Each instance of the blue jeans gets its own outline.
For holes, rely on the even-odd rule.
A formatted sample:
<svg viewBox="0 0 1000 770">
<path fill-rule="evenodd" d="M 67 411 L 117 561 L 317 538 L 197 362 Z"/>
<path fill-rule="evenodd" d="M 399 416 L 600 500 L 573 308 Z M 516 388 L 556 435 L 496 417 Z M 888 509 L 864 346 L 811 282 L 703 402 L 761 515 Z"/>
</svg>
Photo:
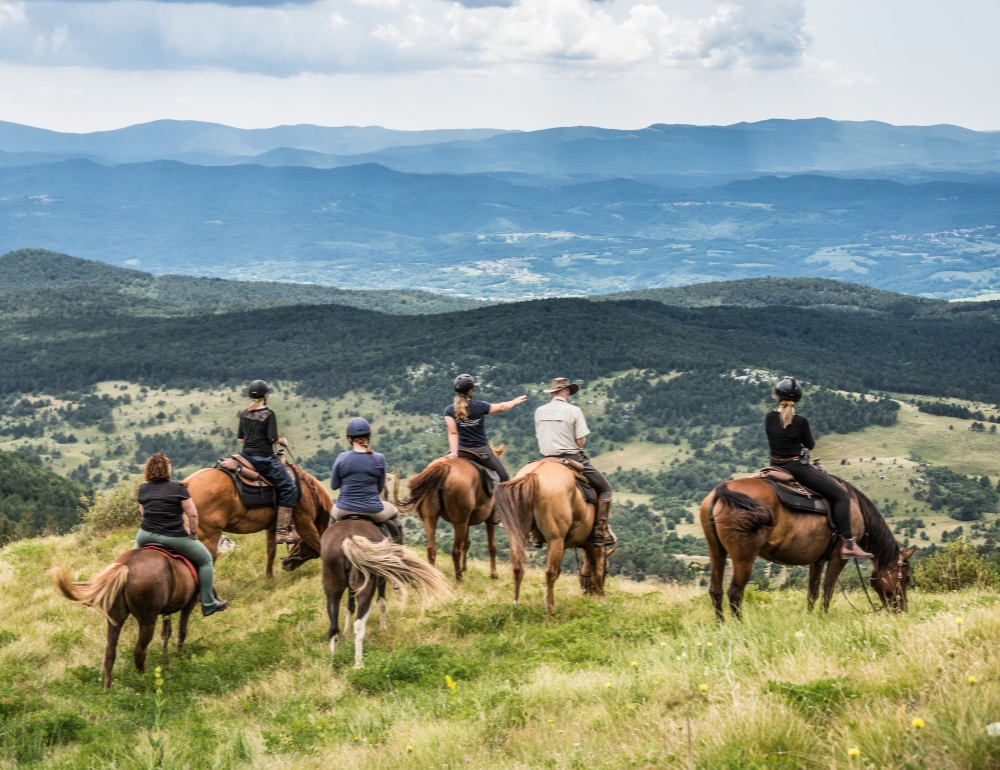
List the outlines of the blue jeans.
<svg viewBox="0 0 1000 770">
<path fill-rule="evenodd" d="M 298 489 L 289 471 L 281 462 L 277 456 L 254 456 L 241 453 L 253 466 L 256 471 L 274 485 L 277 494 L 279 507 L 294 508 L 298 499 Z"/>
<path fill-rule="evenodd" d="M 168 546 L 188 559 L 197 569 L 199 580 L 200 600 L 204 610 L 213 610 L 217 605 L 213 584 L 214 576 L 213 560 L 210 552 L 200 541 L 185 537 L 174 537 L 151 533 L 140 528 L 136 537 L 135 548 L 141 548 L 147 545 L 156 544 Z"/>
</svg>

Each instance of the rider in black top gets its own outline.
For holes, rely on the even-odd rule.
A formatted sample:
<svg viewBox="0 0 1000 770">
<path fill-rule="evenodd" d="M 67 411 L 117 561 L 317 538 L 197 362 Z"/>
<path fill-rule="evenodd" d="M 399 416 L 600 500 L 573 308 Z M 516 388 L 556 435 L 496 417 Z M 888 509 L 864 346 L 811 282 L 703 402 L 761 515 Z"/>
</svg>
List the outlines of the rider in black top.
<svg viewBox="0 0 1000 770">
<path fill-rule="evenodd" d="M 779 401 L 779 408 L 766 414 L 765 427 L 771 455 L 771 464 L 789 473 L 801 484 L 827 499 L 831 503 L 833 519 L 844 542 L 841 552 L 843 558 L 872 558 L 872 554 L 863 551 L 854 542 L 851 519 L 851 501 L 849 493 L 833 477 L 809 464 L 809 452 L 815 445 L 807 418 L 795 414 L 795 404 L 801 399 L 802 390 L 794 378 L 785 378 L 775 388 L 774 395 Z"/>
</svg>

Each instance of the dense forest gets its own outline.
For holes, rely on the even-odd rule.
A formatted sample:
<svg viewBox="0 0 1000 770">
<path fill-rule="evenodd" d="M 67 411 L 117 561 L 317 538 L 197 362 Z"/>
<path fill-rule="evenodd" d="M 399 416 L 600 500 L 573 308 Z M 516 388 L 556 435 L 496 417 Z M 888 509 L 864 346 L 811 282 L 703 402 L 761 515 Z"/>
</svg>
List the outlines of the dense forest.
<svg viewBox="0 0 1000 770">
<path fill-rule="evenodd" d="M 78 509 L 86 501 L 86 493 L 83 487 L 41 467 L 23 454 L 0 451 L 0 545 L 10 541 L 48 532 L 55 533 L 65 532 L 79 522 Z"/>
</svg>

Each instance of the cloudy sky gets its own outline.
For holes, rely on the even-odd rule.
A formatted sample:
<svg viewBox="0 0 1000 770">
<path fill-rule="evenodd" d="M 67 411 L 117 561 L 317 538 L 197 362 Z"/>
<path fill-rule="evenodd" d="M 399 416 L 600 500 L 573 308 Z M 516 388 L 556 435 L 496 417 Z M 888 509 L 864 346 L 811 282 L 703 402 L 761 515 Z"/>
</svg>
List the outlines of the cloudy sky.
<svg viewBox="0 0 1000 770">
<path fill-rule="evenodd" d="M 701 124 L 820 116 L 910 124 L 954 123 L 977 129 L 1000 129 L 1000 74 L 995 45 L 1000 27 L 999 0 L 755 0 L 317 0 L 220 0 L 214 3 L 161 0 L 0 0 L 0 119 L 67 131 L 93 131 L 163 118 L 207 120 L 250 128 L 295 123 L 383 126 L 407 129 L 459 127 L 537 128 L 581 124 L 631 129 L 657 122 Z"/>
</svg>

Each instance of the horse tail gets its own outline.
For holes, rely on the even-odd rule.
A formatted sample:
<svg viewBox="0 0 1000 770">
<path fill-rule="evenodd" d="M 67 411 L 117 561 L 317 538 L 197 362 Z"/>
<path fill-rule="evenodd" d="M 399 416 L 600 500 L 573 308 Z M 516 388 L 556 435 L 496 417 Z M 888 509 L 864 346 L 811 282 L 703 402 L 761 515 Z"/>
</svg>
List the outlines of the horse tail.
<svg viewBox="0 0 1000 770">
<path fill-rule="evenodd" d="M 496 511 L 499 515 L 509 542 L 511 553 L 522 553 L 534 516 L 534 499 L 538 490 L 538 476 L 533 472 L 519 478 L 497 485 L 494 494 Z"/>
<path fill-rule="evenodd" d="M 432 462 L 426 469 L 412 479 L 409 484 L 409 497 L 401 500 L 398 496 L 398 488 L 393 491 L 394 504 L 399 508 L 402 513 L 411 513 L 419 508 L 428 499 L 435 494 L 448 477 L 451 469 L 450 464 L 442 458 Z"/>
<path fill-rule="evenodd" d="M 63 567 L 57 567 L 51 572 L 51 577 L 56 587 L 68 600 L 81 602 L 85 606 L 96 610 L 103 614 L 111 624 L 117 625 L 109 613 L 127 584 L 129 569 L 126 564 L 116 562 L 106 568 L 90 582 L 71 582 L 69 575 Z"/>
<path fill-rule="evenodd" d="M 773 511 L 762 502 L 748 495 L 728 488 L 725 482 L 715 487 L 710 513 L 715 523 L 730 523 L 737 532 L 750 536 L 755 534 L 762 528 L 773 524 Z M 724 507 L 720 514 L 715 514 L 716 503 L 721 503 Z"/>
<path fill-rule="evenodd" d="M 411 585 L 416 586 L 420 599 L 421 610 L 425 608 L 428 598 L 449 599 L 453 593 L 445 575 L 424 561 L 413 551 L 387 539 L 375 541 L 366 537 L 354 535 L 343 539 L 342 546 L 344 557 L 350 562 L 352 573 L 350 579 L 351 590 L 361 592 L 373 577 L 383 578 L 389 581 L 399 589 L 405 602 Z M 360 582 L 355 579 L 355 571 Z"/>
</svg>

